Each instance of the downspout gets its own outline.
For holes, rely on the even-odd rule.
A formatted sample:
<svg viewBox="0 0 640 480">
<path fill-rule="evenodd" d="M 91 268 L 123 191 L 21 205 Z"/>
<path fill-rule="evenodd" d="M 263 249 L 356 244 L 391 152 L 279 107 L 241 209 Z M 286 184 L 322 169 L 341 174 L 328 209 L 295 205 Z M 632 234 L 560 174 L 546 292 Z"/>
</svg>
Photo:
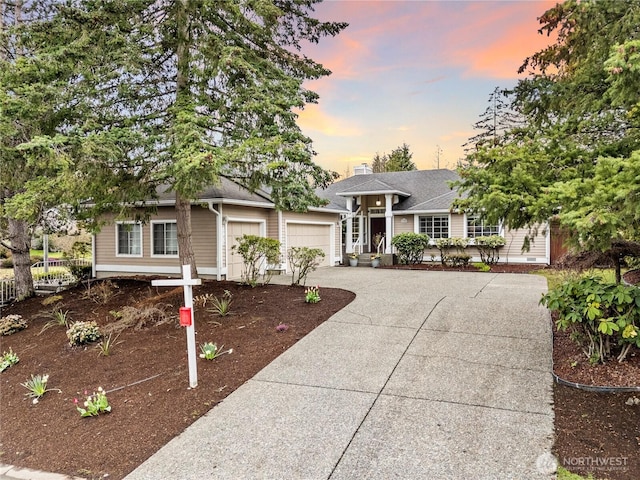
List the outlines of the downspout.
<svg viewBox="0 0 640 480">
<path fill-rule="evenodd" d="M 286 260 L 286 246 L 283 240 L 283 232 L 282 215 L 282 211 L 278 210 L 277 212 L 278 232 L 278 240 L 281 246 L 281 259 L 280 270 L 284 268 L 284 272 L 287 273 L 286 268 L 287 263 Z"/>
<path fill-rule="evenodd" d="M 97 273 L 96 268 L 96 238 L 95 234 L 92 234 L 91 238 L 91 242 L 92 264 L 92 278 L 96 278 Z"/>
<path fill-rule="evenodd" d="M 222 264 L 222 243 L 221 239 L 222 229 L 222 217 L 221 212 L 216 210 L 213 206 L 213 201 L 207 201 L 208 209 L 216 215 L 216 235 L 217 239 L 216 244 L 216 278 L 218 282 L 222 280 L 221 274 Z M 221 211 L 222 206 L 220 203 L 220 209 Z"/>
</svg>

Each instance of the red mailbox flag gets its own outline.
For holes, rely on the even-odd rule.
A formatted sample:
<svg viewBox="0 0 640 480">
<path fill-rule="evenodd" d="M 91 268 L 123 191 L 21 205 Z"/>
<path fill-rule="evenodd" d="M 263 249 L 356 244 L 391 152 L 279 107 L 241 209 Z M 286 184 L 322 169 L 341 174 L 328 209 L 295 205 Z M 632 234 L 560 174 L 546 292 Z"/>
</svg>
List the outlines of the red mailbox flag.
<svg viewBox="0 0 640 480">
<path fill-rule="evenodd" d="M 182 326 L 186 327 L 191 326 L 192 322 L 191 318 L 192 320 L 191 308 L 187 307 L 180 307 L 179 311 L 180 315 L 180 326 Z"/>
</svg>

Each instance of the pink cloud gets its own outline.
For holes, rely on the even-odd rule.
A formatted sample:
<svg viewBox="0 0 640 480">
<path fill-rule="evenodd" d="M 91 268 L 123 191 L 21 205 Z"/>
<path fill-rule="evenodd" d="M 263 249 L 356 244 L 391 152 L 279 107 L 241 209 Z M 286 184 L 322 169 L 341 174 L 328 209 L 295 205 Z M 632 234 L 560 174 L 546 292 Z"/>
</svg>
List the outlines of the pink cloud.
<svg viewBox="0 0 640 480">
<path fill-rule="evenodd" d="M 459 28 L 453 29 L 446 40 L 448 63 L 464 68 L 464 76 L 475 76 L 501 78 L 518 78 L 517 71 L 525 58 L 551 44 L 555 39 L 538 33 L 539 23 L 537 19 L 549 8 L 555 5 L 555 1 L 544 1 L 507 3 L 494 5 L 490 8 L 483 8 L 483 2 L 470 4 L 460 15 L 464 20 Z"/>
<path fill-rule="evenodd" d="M 349 137 L 362 135 L 362 131 L 360 127 L 340 118 L 334 117 L 323 111 L 319 105 L 312 104 L 305 107 L 305 109 L 297 111 L 298 115 L 298 124 L 304 131 L 308 132 L 312 131 L 321 133 L 327 136 L 334 137 Z"/>
</svg>

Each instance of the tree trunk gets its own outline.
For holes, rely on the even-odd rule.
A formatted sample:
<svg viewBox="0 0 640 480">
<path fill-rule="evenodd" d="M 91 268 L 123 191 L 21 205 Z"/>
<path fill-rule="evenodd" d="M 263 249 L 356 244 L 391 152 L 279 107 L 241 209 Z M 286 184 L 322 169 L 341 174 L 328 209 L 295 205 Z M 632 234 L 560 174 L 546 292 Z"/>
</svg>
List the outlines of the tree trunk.
<svg viewBox="0 0 640 480">
<path fill-rule="evenodd" d="M 175 206 L 176 212 L 177 235 L 179 256 L 181 265 L 191 265 L 191 278 L 197 278 L 196 260 L 192 245 L 191 214 L 191 203 L 189 199 L 184 197 L 180 194 L 176 192 L 176 202 Z"/>
<path fill-rule="evenodd" d="M 19 300 L 33 296 L 35 292 L 34 287 L 33 278 L 31 273 L 30 244 L 31 239 L 29 233 L 28 225 L 25 221 L 8 218 L 8 237 L 11 244 L 10 249 L 12 253 L 16 290 L 16 295 Z"/>
<path fill-rule="evenodd" d="M 178 5 L 177 20 L 177 47 L 176 51 L 177 57 L 176 98 L 176 102 L 183 107 L 185 103 L 181 101 L 189 95 L 188 81 L 189 71 L 189 50 L 190 42 L 189 19 L 189 0 L 181 0 Z M 181 265 L 191 265 L 191 278 L 197 278 L 196 262 L 192 244 L 191 223 L 191 203 L 189 198 L 185 198 L 182 193 L 176 191 L 176 214 L 179 256 Z M 178 121 L 174 117 L 174 122 Z"/>
<path fill-rule="evenodd" d="M 620 284 L 622 279 L 621 278 L 621 260 L 620 255 L 616 253 L 613 258 L 614 262 L 615 270 L 615 278 L 616 284 Z"/>
</svg>

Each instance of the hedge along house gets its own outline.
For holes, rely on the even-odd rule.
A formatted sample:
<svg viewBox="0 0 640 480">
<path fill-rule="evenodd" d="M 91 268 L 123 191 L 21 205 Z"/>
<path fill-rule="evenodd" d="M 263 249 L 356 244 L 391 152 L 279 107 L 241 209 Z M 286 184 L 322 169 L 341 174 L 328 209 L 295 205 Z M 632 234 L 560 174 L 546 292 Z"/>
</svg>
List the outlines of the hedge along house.
<svg viewBox="0 0 640 480">
<path fill-rule="evenodd" d="M 550 264 L 550 240 L 548 230 L 544 225 L 526 253 L 522 249 L 528 230 L 505 230 L 502 225 L 486 225 L 476 216 L 453 211 L 453 202 L 458 196 L 458 192 L 450 188 L 449 183 L 459 179 L 456 172 L 444 169 L 378 173 L 373 173 L 367 164 L 354 168 L 354 175 L 331 185 L 318 194 L 331 202 L 334 206 L 345 210 L 347 214 L 343 219 L 345 254 L 375 252 L 374 236 L 381 233 L 384 237 L 383 250 L 386 254 L 395 253 L 390 241 L 394 235 L 406 232 L 424 233 L 429 236 L 432 245 L 436 239 L 459 237 L 470 239 L 466 252 L 472 256 L 472 261 L 480 261 L 479 253 L 473 246 L 473 239 L 480 236 L 501 235 L 506 239 L 506 245 L 499 250 L 500 262 Z M 424 259 L 439 258 L 439 251 L 433 247 L 425 250 Z"/>
<path fill-rule="evenodd" d="M 219 184 L 204 191 L 192 205 L 192 240 L 199 276 L 204 278 L 229 279 L 240 279 L 242 269 L 242 257 L 232 251 L 232 247 L 243 234 L 257 235 L 278 239 L 281 243 L 281 263 L 268 267 L 283 271 L 287 270 L 286 252 L 293 246 L 304 246 L 322 249 L 325 255 L 322 265 L 327 266 L 340 262 L 341 258 L 340 220 L 346 211 L 331 203 L 325 207 L 309 209 L 306 213 L 277 211 L 267 192 L 263 191 L 252 193 L 229 179 L 221 178 Z M 93 275 L 98 278 L 128 275 L 164 275 L 179 276 L 181 272 L 178 255 L 175 203 L 174 193 L 160 191 L 156 201 L 147 204 L 157 206 L 157 212 L 144 223 L 107 217 L 107 224 L 93 238 Z"/>
</svg>

